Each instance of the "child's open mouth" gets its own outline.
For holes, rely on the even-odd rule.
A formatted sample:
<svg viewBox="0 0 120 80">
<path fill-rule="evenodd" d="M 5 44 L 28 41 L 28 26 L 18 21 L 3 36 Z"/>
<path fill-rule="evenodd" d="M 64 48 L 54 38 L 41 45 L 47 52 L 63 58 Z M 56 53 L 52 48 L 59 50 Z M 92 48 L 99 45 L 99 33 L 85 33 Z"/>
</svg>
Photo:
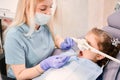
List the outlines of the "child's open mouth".
<svg viewBox="0 0 120 80">
<path fill-rule="evenodd" d="M 83 56 L 83 52 L 81 51 L 80 50 L 79 56 Z"/>
</svg>

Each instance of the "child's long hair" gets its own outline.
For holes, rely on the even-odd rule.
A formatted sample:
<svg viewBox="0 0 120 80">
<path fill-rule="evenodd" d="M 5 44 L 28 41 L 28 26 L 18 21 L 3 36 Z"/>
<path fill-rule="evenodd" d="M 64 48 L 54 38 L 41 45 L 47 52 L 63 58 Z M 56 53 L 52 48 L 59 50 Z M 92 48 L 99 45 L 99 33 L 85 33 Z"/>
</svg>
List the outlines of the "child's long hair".
<svg viewBox="0 0 120 80">
<path fill-rule="evenodd" d="M 101 51 L 115 58 L 116 58 L 117 54 L 119 53 L 120 47 L 120 43 L 119 43 L 116 45 L 111 44 L 113 43 L 113 38 L 104 31 L 100 29 L 94 28 L 88 33 L 92 33 L 96 35 L 98 43 L 97 41 L 97 45 L 98 45 L 100 51 Z M 110 59 L 105 58 L 101 60 L 96 63 L 100 66 L 107 64 L 105 63 Z"/>
</svg>

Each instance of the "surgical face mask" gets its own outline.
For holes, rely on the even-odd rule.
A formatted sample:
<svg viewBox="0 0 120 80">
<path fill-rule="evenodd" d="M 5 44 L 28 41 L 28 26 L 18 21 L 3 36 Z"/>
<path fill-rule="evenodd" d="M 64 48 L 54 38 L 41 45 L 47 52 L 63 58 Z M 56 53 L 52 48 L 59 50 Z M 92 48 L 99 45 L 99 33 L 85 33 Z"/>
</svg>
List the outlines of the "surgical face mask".
<svg viewBox="0 0 120 80">
<path fill-rule="evenodd" d="M 51 17 L 51 15 L 48 15 L 40 13 L 36 13 L 35 16 L 35 23 L 38 25 L 44 25 L 48 23 Z"/>
</svg>

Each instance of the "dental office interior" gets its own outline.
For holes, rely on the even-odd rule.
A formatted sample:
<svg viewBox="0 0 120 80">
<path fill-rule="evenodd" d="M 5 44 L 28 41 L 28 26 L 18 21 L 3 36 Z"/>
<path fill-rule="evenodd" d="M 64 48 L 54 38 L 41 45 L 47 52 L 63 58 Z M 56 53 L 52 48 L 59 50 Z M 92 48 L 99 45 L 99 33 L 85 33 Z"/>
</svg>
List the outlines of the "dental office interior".
<svg viewBox="0 0 120 80">
<path fill-rule="evenodd" d="M 112 14 L 118 11 L 119 11 L 120 5 L 120 0 L 56 0 L 54 5 L 55 9 L 54 17 L 55 16 L 53 24 L 54 24 L 54 30 L 56 34 L 58 34 L 64 38 L 67 37 L 74 37 L 78 38 L 84 35 L 91 29 L 94 27 L 103 28 L 108 26 L 108 17 Z M 1 39 L 0 44 L 0 67 L 1 75 L 6 76 L 6 68 L 4 52 L 3 47 L 4 41 L 3 37 L 4 37 L 3 33 L 2 19 L 10 19 L 14 18 L 14 16 L 16 9 L 17 1 L 19 0 L 1 0 L 0 3 L 0 35 Z M 112 73 L 115 74 L 120 75 L 120 70 L 119 72 L 118 70 L 117 73 Z M 119 75 L 119 79 L 112 79 L 115 80 L 119 80 L 120 78 L 120 76 Z M 108 80 L 113 80 L 111 79 L 105 79 Z M 0 79 L 1 80 L 2 80 L 2 78 Z M 120 20 L 119 21 L 120 23 Z"/>
</svg>

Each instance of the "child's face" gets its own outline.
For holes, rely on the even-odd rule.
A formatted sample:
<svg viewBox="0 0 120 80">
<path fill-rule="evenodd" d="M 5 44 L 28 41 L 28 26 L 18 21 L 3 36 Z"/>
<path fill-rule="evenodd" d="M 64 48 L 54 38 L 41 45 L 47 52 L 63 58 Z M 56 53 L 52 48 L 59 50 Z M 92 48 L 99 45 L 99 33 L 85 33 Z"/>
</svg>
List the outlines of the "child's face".
<svg viewBox="0 0 120 80">
<path fill-rule="evenodd" d="M 95 62 L 98 62 L 96 61 L 101 59 L 99 59 L 100 55 L 89 50 L 85 50 L 81 52 L 79 56 L 80 57 L 89 59 Z M 97 43 L 98 39 L 97 41 L 98 37 L 92 33 L 90 33 L 86 35 L 85 38 L 90 46 L 91 46 L 97 49 L 98 51 L 99 48 L 97 44 L 98 42 Z"/>
</svg>

